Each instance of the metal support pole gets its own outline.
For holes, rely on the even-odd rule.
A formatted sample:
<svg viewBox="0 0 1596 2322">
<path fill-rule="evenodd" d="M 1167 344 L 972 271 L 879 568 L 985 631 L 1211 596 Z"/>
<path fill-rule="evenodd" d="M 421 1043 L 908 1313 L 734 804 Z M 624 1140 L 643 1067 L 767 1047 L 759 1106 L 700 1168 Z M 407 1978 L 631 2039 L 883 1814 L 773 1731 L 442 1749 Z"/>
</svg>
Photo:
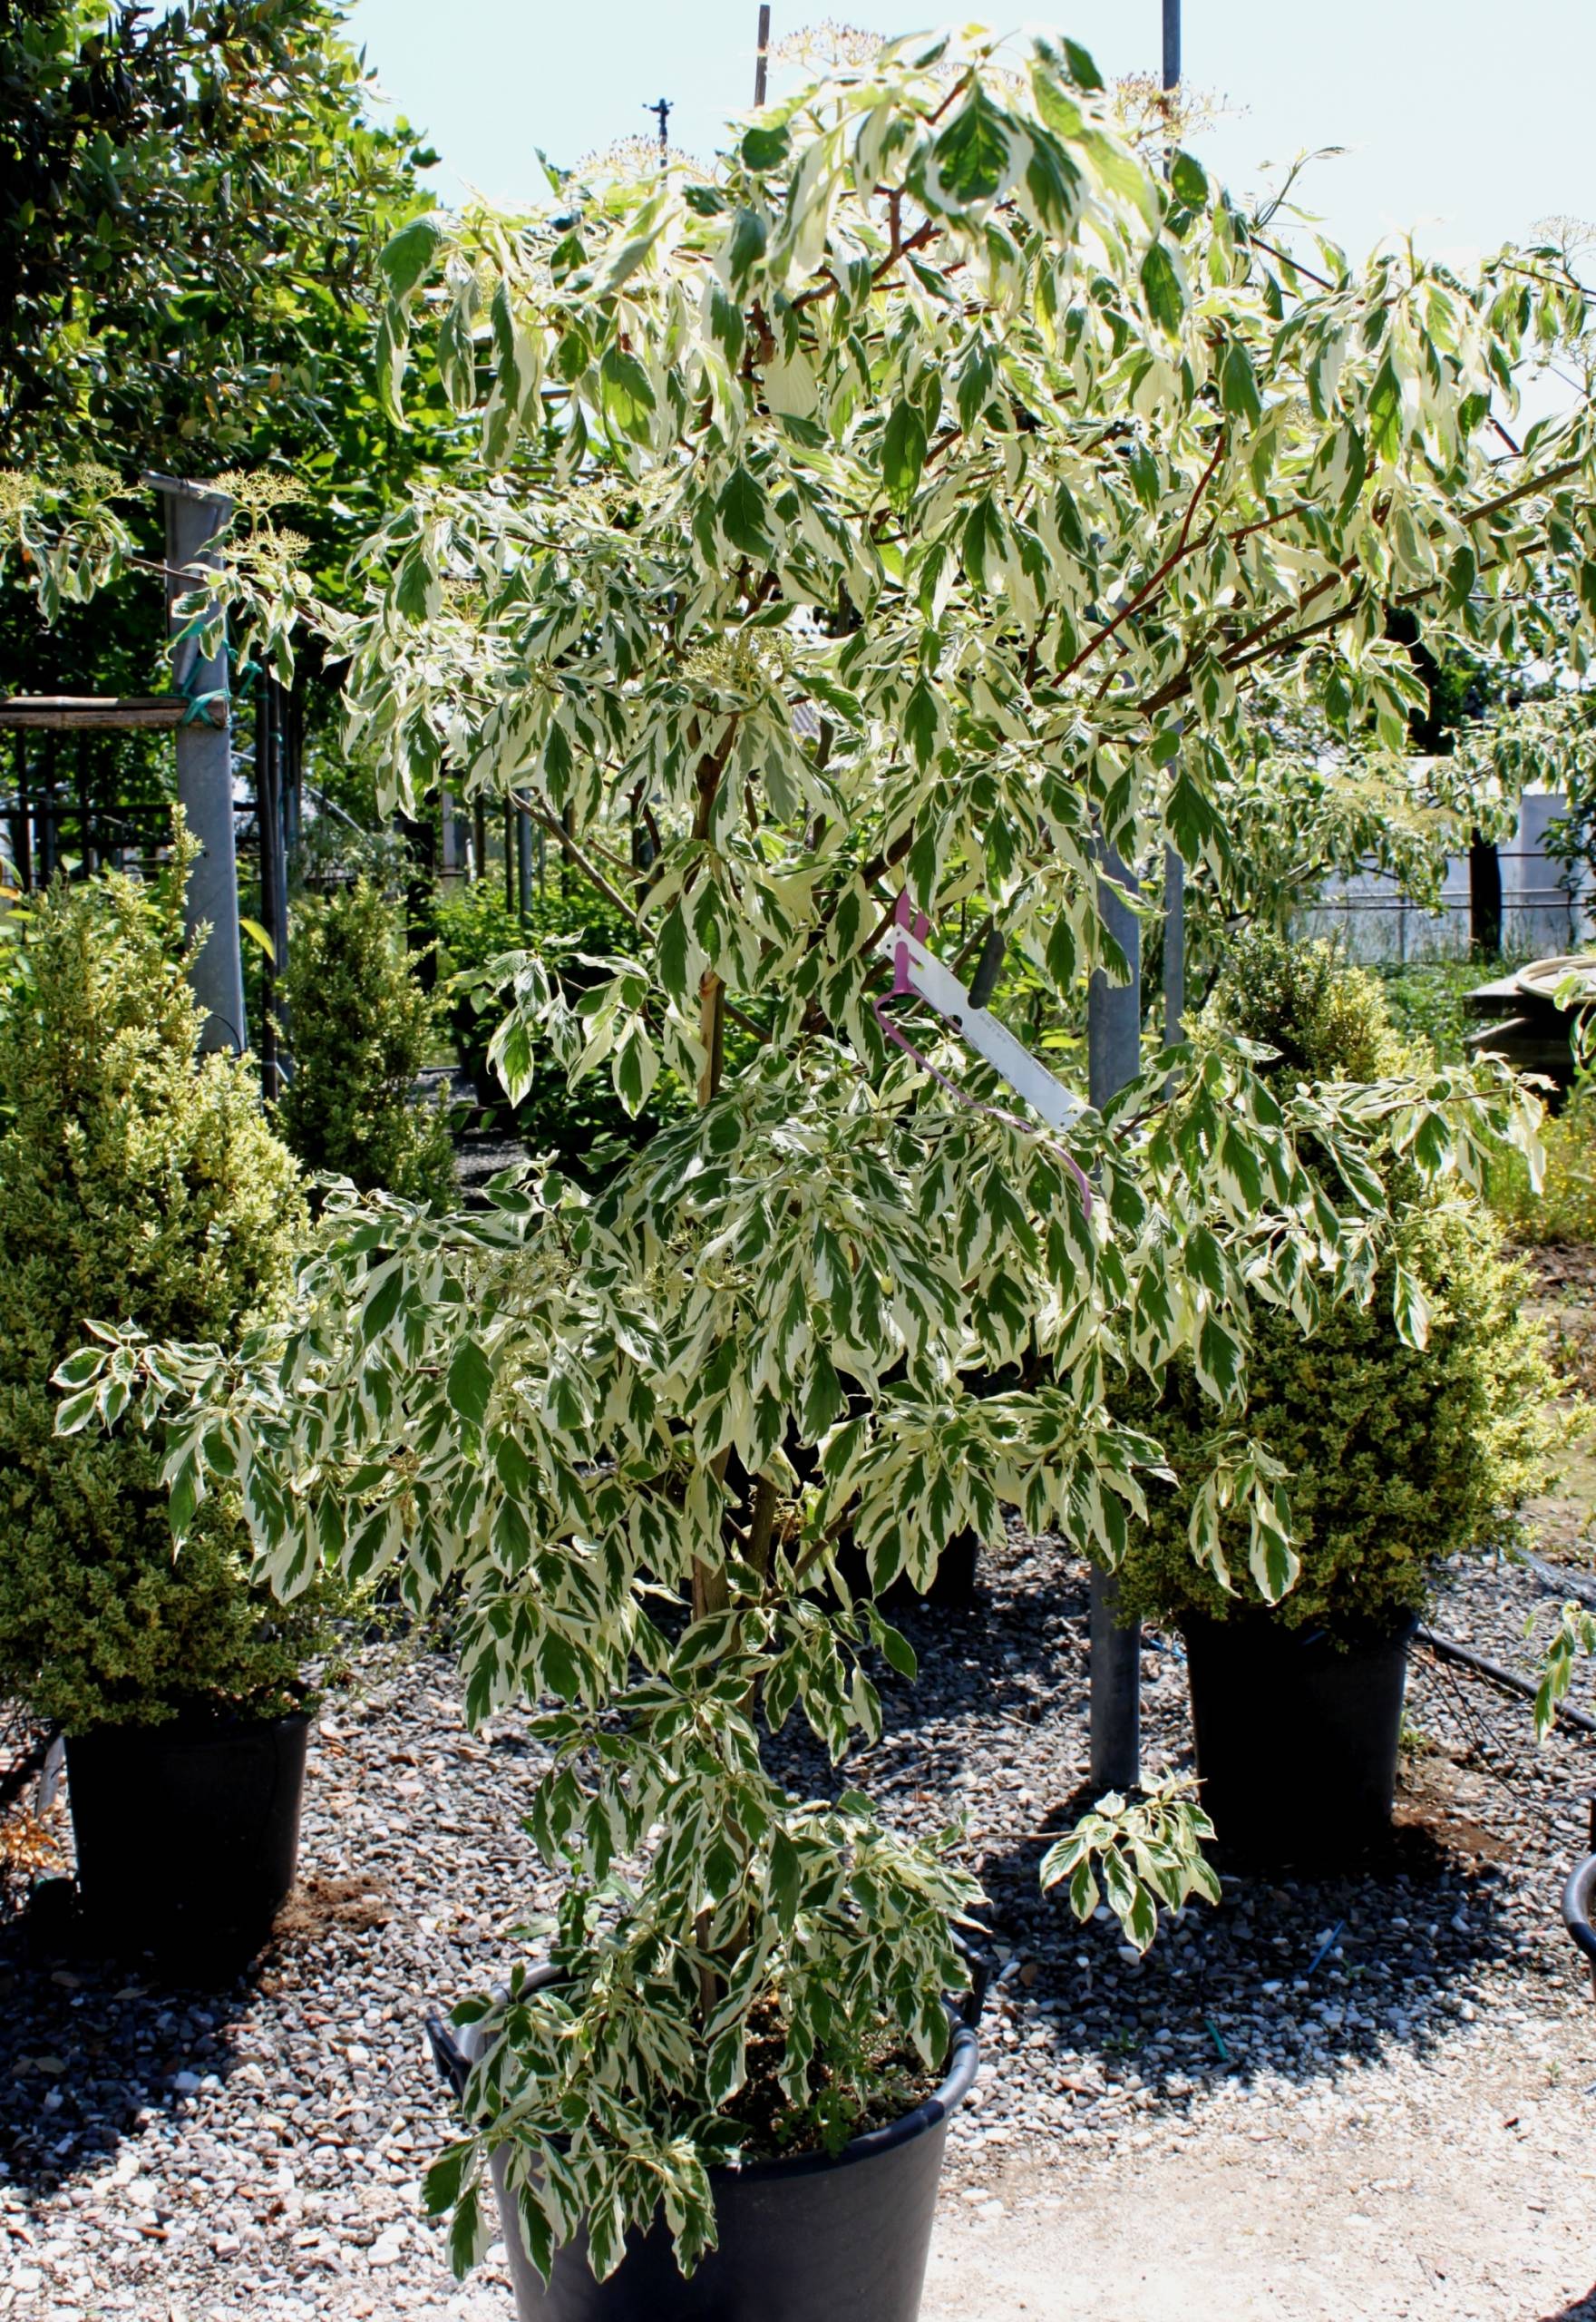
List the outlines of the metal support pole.
<svg viewBox="0 0 1596 2322">
<path fill-rule="evenodd" d="M 48 732 L 44 738 L 42 807 L 37 818 L 39 837 L 40 883 L 47 888 L 55 877 L 59 865 L 59 831 L 55 772 L 56 737 L 54 732 Z"/>
<path fill-rule="evenodd" d="M 1173 1046 L 1182 1037 L 1182 1021 L 1185 1007 L 1185 927 L 1184 915 L 1185 866 L 1178 849 L 1166 844 L 1164 856 L 1163 955 L 1163 1039 L 1166 1046 Z"/>
<path fill-rule="evenodd" d="M 519 880 L 521 925 L 524 931 L 530 922 L 532 878 L 532 823 L 530 814 L 525 809 L 517 809 L 515 818 L 515 829 Z"/>
<path fill-rule="evenodd" d="M 13 822 L 14 861 L 20 887 L 25 893 L 33 887 L 33 849 L 30 818 L 27 743 L 26 735 L 20 731 L 15 735 L 15 748 L 17 810 Z"/>
<path fill-rule="evenodd" d="M 169 620 L 176 642 L 172 658 L 178 686 L 192 703 L 209 697 L 203 707 L 177 728 L 178 794 L 189 830 L 200 846 L 186 898 L 185 924 L 191 938 L 203 923 L 209 932 L 190 971 L 196 996 L 207 1012 L 200 1038 L 202 1049 L 243 1049 L 247 1044 L 235 839 L 230 722 L 226 714 L 216 723 L 211 710 L 228 711 L 229 669 L 225 637 L 219 638 L 210 654 L 201 659 L 198 635 L 181 635 L 186 624 L 176 616 L 176 602 L 194 589 L 193 569 L 217 565 L 213 544 L 231 512 L 231 501 L 223 493 L 170 477 L 146 477 L 161 494 L 165 517 Z"/>
<path fill-rule="evenodd" d="M 1140 1627 L 1120 1624 L 1118 1577 L 1093 1566 L 1090 1583 L 1090 1683 L 1089 1726 L 1091 1781 L 1096 1790 L 1134 1789 L 1139 1778 Z M 1112 985 L 1102 971 L 1094 971 L 1088 987 L 1088 1070 L 1090 1102 L 1099 1110 L 1136 1075 L 1140 1066 L 1140 923 L 1120 890 L 1132 883 L 1118 855 L 1105 848 L 1102 860 L 1108 877 L 1099 882 L 1099 909 L 1105 927 L 1118 943 L 1129 967 L 1129 981 Z"/>
<path fill-rule="evenodd" d="M 1178 86 L 1182 77 L 1182 0 L 1163 0 L 1163 88 L 1171 90 Z"/>
<path fill-rule="evenodd" d="M 279 827 L 277 727 L 278 698 L 271 678 L 263 673 L 258 681 L 256 704 L 254 776 L 255 816 L 258 850 L 261 922 L 276 948 L 278 938 L 278 850 L 276 841 Z M 282 1093 L 277 1042 L 276 974 L 274 959 L 267 954 L 260 962 L 260 1017 L 258 1037 L 263 1097 L 271 1103 Z"/>
<path fill-rule="evenodd" d="M 768 62 L 771 29 L 771 7 L 766 0 L 763 0 L 758 11 L 758 25 L 754 102 L 756 107 L 763 106 L 766 102 Z"/>
</svg>

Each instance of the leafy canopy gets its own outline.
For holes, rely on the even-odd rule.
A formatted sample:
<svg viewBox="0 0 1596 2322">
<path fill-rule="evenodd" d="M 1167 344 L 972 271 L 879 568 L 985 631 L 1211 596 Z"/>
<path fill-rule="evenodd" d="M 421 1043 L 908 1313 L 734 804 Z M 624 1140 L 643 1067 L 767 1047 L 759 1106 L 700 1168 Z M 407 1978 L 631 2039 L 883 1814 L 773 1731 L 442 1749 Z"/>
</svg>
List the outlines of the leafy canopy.
<svg viewBox="0 0 1596 2322">
<path fill-rule="evenodd" d="M 290 1327 L 233 1349 L 112 1347 L 96 1389 L 172 1422 L 167 1466 L 182 1505 L 230 1463 L 278 1584 L 390 1566 L 415 1602 L 456 1581 L 472 1714 L 523 1693 L 550 1699 L 532 1835 L 570 1883 L 553 1945 L 564 1996 L 491 2008 L 462 2142 L 434 2182 L 464 2264 L 482 2241 L 482 2159 L 504 2147 L 535 2262 L 584 2223 L 601 2274 L 660 2202 L 686 2266 L 713 2235 L 704 2168 L 724 2151 L 755 2006 L 774 2009 L 794 2092 L 833 2034 L 890 2021 L 934 2059 L 960 1971 L 947 1925 L 974 1897 L 958 1860 L 886 1833 L 864 1800 L 793 1800 L 761 1757 L 761 1730 L 800 1713 L 836 1758 L 881 1727 L 873 1663 L 912 1664 L 871 1599 L 852 1600 L 836 1548 L 851 1532 L 879 1594 L 903 1570 L 922 1584 L 959 1530 L 996 1539 L 1011 1510 L 1108 1566 L 1122 1558 L 1163 1450 L 1108 1408 L 1113 1382 L 1185 1358 L 1216 1412 L 1242 1412 L 1251 1312 L 1278 1304 L 1310 1327 L 1336 1300 L 1371 1297 L 1392 1228 L 1377 1154 L 1426 1178 L 1474 1177 L 1494 1139 L 1533 1143 L 1534 1106 L 1489 1068 L 1338 1090 L 1269 1087 L 1243 1043 L 1175 1049 L 1062 1145 L 925 1077 L 883 1034 L 884 934 L 906 890 L 945 951 L 953 913 L 995 926 L 1062 1008 L 1090 966 L 1120 964 L 1099 923 L 1098 850 L 1223 860 L 1222 787 L 1250 748 L 1245 707 L 1260 676 L 1400 746 L 1419 687 L 1388 609 L 1482 637 L 1533 634 L 1542 577 L 1591 552 L 1588 414 L 1506 455 L 1490 421 L 1522 357 L 1580 327 L 1581 296 L 1552 256 L 1504 259 L 1474 285 L 1402 255 L 1309 278 L 1186 157 L 1165 181 L 1137 158 L 1082 52 L 972 34 L 896 44 L 752 119 L 714 173 L 596 174 L 528 219 L 417 220 L 388 249 L 384 390 L 400 409 L 412 331 L 425 327 L 456 409 L 480 415 L 485 474 L 417 493 L 366 550 L 365 614 L 345 630 L 355 732 L 400 799 L 436 781 L 525 801 L 632 931 L 574 1010 L 557 975 L 529 952 L 496 1052 L 515 1092 L 540 1040 L 574 1080 L 601 1069 L 636 1112 L 667 1065 L 699 1096 L 594 1195 L 537 1175 L 473 1218 L 429 1219 L 392 1202 L 334 1210 Z M 1192 1879 L 1193 1809 L 1105 1806 L 1053 1870 L 1088 1908 L 1093 1856 L 1135 1940 Z M 1223 1471 L 1258 1590 L 1279 1599 L 1298 1566 L 1268 1456 L 1244 1442 Z M 996 1094 L 948 1039 L 914 1035 L 968 1095 Z"/>
</svg>

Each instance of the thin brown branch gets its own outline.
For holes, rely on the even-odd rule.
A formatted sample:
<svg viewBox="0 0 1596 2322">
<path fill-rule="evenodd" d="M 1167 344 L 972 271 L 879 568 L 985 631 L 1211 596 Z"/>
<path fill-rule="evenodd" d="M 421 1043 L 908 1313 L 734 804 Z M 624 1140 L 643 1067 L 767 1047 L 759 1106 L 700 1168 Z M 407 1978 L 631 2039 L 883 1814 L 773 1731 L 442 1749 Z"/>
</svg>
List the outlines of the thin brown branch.
<svg viewBox="0 0 1596 2322">
<path fill-rule="evenodd" d="M 1247 236 L 1249 246 L 1262 249 L 1282 266 L 1326 291 L 1333 292 L 1339 287 L 1305 265 L 1299 259 L 1286 253 L 1257 233 L 1250 230 Z"/>
<path fill-rule="evenodd" d="M 600 873 L 560 824 L 534 801 L 511 794 L 511 802 L 523 806 L 547 832 L 567 848 L 575 864 L 599 892 L 638 933 L 647 935 L 649 930 L 640 913 Z M 722 1003 L 725 1014 L 762 1044 L 768 1044 L 769 1032 L 726 999 Z"/>
<path fill-rule="evenodd" d="M 1061 681 L 1069 679 L 1146 602 L 1189 552 L 1190 535 L 1199 503 L 1223 455 L 1229 439 L 1221 430 L 1212 455 L 1196 486 L 1185 512 L 1174 548 L 1114 617 L 1092 637 L 1060 674 Z M 1197 545 L 1202 546 L 1212 535 L 1212 529 Z"/>
<path fill-rule="evenodd" d="M 763 1473 L 756 1481 L 746 1551 L 746 1561 L 759 1576 L 762 1585 L 768 1576 L 775 1518 L 779 1506 L 779 1488 L 774 1479 Z"/>
</svg>

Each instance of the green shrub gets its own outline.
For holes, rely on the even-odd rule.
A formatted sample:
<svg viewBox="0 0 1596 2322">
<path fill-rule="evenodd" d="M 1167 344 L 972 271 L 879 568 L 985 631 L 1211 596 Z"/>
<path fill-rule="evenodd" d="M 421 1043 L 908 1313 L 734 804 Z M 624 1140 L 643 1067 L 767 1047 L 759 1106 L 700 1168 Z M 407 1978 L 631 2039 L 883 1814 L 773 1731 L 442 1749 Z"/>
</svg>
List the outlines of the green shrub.
<svg viewBox="0 0 1596 2322">
<path fill-rule="evenodd" d="M 1399 1228 L 1367 1308 L 1339 1304 L 1308 1338 L 1289 1313 L 1264 1307 L 1255 1314 L 1246 1414 L 1231 1423 L 1259 1440 L 1285 1469 L 1302 1572 L 1276 1614 L 1283 1623 L 1348 1630 L 1421 1610 L 1442 1563 L 1505 1538 L 1517 1506 L 1545 1485 L 1561 1430 L 1552 1408 L 1559 1390 L 1537 1325 L 1526 1312 L 1528 1284 L 1484 1205 L 1464 1194 L 1422 1196 L 1392 1174 Z M 1390 1024 L 1377 980 L 1340 963 L 1326 946 L 1292 947 L 1275 935 L 1247 937 L 1204 1013 L 1203 1029 L 1224 1027 L 1281 1050 L 1275 1072 L 1308 1079 L 1376 1078 L 1398 1068 L 1405 1046 Z M 1248 1578 L 1246 1527 L 1238 1519 L 1221 1537 L 1238 1593 L 1231 1594 L 1191 1553 L 1187 1523 L 1224 1425 L 1186 1364 L 1176 1364 L 1156 1405 L 1148 1388 L 1131 1389 L 1115 1405 L 1159 1437 L 1176 1480 L 1157 1492 L 1147 1525 L 1135 1533 L 1122 1575 L 1125 1612 L 1164 1624 L 1198 1612 L 1220 1617 L 1257 1601 Z M 1416 1349 L 1400 1337 L 1393 1314 L 1394 1268 L 1399 1261 L 1421 1287 L 1431 1312 L 1426 1346 Z"/>
<path fill-rule="evenodd" d="M 1544 1181 L 1539 1195 L 1532 1187 L 1527 1165 L 1518 1154 L 1504 1156 L 1493 1169 L 1488 1188 L 1491 1206 L 1516 1241 L 1534 1246 L 1596 1243 L 1596 1082 L 1585 1078 L 1577 1082 L 1561 1113 L 1547 1118 L 1542 1130 L 1545 1161 Z"/>
<path fill-rule="evenodd" d="M 1437 1063 L 1454 1063 L 1465 1060 L 1467 1035 L 1479 1025 L 1465 1007 L 1466 993 L 1484 981 L 1504 971 L 1500 962 L 1484 963 L 1477 960 L 1445 960 L 1377 969 L 1389 1014 L 1396 1028 L 1405 1038 L 1426 1040 Z"/>
<path fill-rule="evenodd" d="M 531 1089 L 513 1109 L 487 1063 L 490 1039 L 506 1010 L 490 965 L 506 953 L 531 950 L 559 967 L 562 983 L 572 1000 L 598 976 L 583 966 L 582 954 L 635 956 L 638 939 L 631 923 L 583 880 L 572 878 L 568 896 L 555 873 L 530 906 L 526 926 L 487 881 L 440 894 L 433 908 L 441 971 L 448 977 L 449 1020 L 461 1066 L 472 1077 L 484 1107 L 510 1121 L 532 1153 L 553 1152 L 570 1173 L 587 1184 L 599 1184 L 625 1156 L 651 1137 L 665 1120 L 687 1108 L 686 1094 L 669 1073 L 662 1073 L 647 1105 L 635 1118 L 628 1117 L 607 1076 L 590 1075 L 570 1089 L 563 1073 L 536 1057 Z"/>
<path fill-rule="evenodd" d="M 180 849 L 179 890 L 161 897 L 121 876 L 52 891 L 34 904 L 0 1029 L 0 1265 L 6 1310 L 0 1337 L 0 1506 L 6 1532 L 0 1564 L 0 1690 L 76 1732 L 99 1723 L 163 1721 L 189 1703 L 234 1703 L 268 1715 L 287 1707 L 301 1662 L 324 1639 L 319 1603 L 284 1609 L 250 1580 L 248 1541 L 236 1508 L 219 1499 L 175 1559 L 157 1450 L 136 1430 L 57 1439 L 52 1372 L 85 1337 L 85 1322 L 134 1320 L 160 1339 L 219 1340 L 283 1297 L 305 1213 L 297 1167 L 263 1120 L 252 1063 L 226 1054 L 195 1060 L 201 1014 L 186 982 L 180 929 L 180 883 L 192 850 Z"/>
<path fill-rule="evenodd" d="M 362 1193 L 379 1189 L 446 1207 L 454 1198 L 453 1151 L 447 1105 L 414 1103 L 412 1094 L 418 1073 L 432 1056 L 441 1030 L 442 1008 L 420 985 L 390 902 L 377 885 L 363 878 L 326 897 L 308 896 L 297 906 L 283 988 L 295 1072 L 276 1109 L 280 1133 L 307 1168 L 349 1177 Z"/>
</svg>

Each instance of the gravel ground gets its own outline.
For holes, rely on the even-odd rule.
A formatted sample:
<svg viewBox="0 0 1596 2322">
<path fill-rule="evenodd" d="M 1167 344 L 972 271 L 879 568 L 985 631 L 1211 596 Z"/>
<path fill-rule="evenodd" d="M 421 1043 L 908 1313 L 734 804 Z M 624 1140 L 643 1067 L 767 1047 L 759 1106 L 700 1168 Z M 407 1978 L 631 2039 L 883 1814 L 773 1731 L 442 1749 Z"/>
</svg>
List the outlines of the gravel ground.
<svg viewBox="0 0 1596 2322">
<path fill-rule="evenodd" d="M 447 2125 L 420 2031 L 423 2008 L 490 1978 L 506 1956 L 501 1931 L 536 1899 L 518 1819 L 539 1761 L 518 1716 L 467 1735 L 451 1663 L 438 1654 L 387 1644 L 364 1654 L 357 1689 L 323 1711 L 314 1739 L 298 1891 L 275 1945 L 246 1979 L 218 1994 L 164 1989 L 125 1967 L 29 1956 L 21 1927 L 0 1937 L 0 2074 L 10 2074 L 0 2220 L 11 2244 L 0 2311 L 57 2322 L 125 2314 L 168 2322 L 412 2316 L 482 2322 L 508 2312 L 501 2269 L 491 2263 L 463 2290 L 449 2282 L 433 2231 L 416 2219 L 419 2172 Z M 1555 1913 L 1558 1874 L 1581 1846 L 1596 1746 L 1572 1735 L 1534 1753 L 1522 1707 L 1419 1657 L 1413 1676 L 1404 1826 L 1387 1865 L 1361 1879 L 1227 1879 L 1221 1910 L 1191 1909 L 1142 1965 L 1124 1954 L 1112 1922 L 1080 1927 L 1034 1884 L 1044 1822 L 1059 1819 L 1084 1773 L 1085 1575 L 1052 1544 L 1017 1537 L 986 1572 L 973 1613 L 915 1609 L 904 1621 L 922 1657 L 919 1687 L 891 1684 L 886 1738 L 850 1767 L 910 1821 L 967 1818 L 1005 1975 L 988 2019 L 988 2066 L 950 2142 L 950 2197 L 984 2214 L 1006 2170 L 1020 2161 L 1072 2170 L 1155 2152 L 1255 2113 L 1262 2134 L 1312 2128 L 1351 2077 L 1375 2070 L 1388 2100 L 1435 2075 L 1455 2043 L 1485 2022 L 1523 2056 L 1562 2054 L 1585 2004 Z M 1522 1574 L 1476 1570 L 1450 1591 L 1437 1623 L 1511 1660 L 1537 1593 Z M 1186 1750 L 1183 1673 L 1175 1651 L 1154 1641 L 1146 1656 L 1149 1759 L 1179 1765 Z M 793 1779 L 822 1776 L 797 1750 Z"/>
</svg>

